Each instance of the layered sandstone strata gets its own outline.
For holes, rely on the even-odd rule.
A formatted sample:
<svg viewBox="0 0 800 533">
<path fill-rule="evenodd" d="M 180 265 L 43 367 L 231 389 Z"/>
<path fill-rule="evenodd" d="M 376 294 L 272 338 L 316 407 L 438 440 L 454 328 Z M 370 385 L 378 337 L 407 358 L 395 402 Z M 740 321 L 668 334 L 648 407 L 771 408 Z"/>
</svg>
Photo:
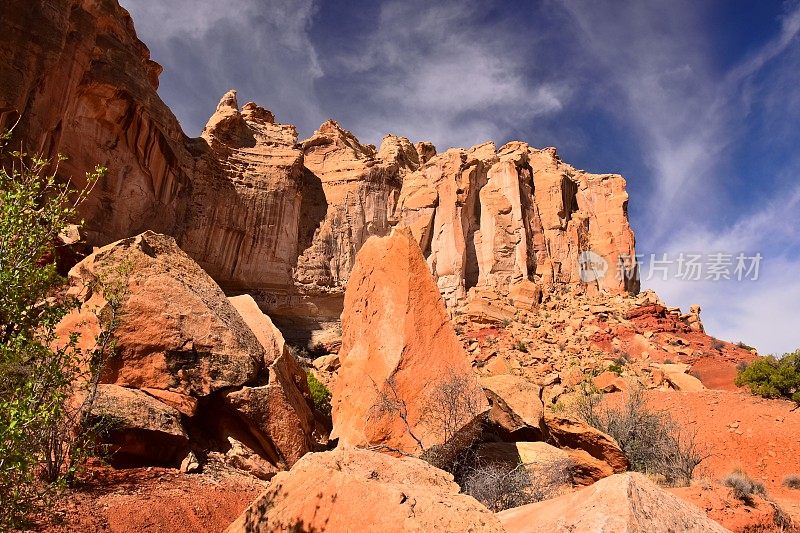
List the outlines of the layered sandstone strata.
<svg viewBox="0 0 800 533">
<path fill-rule="evenodd" d="M 0 34 L 0 59 L 6 67 L 0 81 L 0 126 L 9 127 L 22 115 L 14 136 L 28 149 L 52 157 L 61 152 L 69 156 L 61 171 L 79 184 L 84 173 L 99 163 L 110 169 L 84 207 L 88 243 L 97 247 L 150 230 L 169 235 L 229 293 L 251 293 L 284 331 L 304 340 L 335 342 L 343 295 L 358 251 L 370 236 L 386 236 L 394 224 L 409 228 L 420 246 L 449 308 L 474 302 L 478 313 L 495 313 L 491 298 L 507 296 L 532 308 L 552 287 L 567 285 L 591 292 L 637 292 L 637 280 L 617 276 L 617 264 L 634 254 L 634 237 L 628 223 L 625 179 L 613 174 L 592 175 L 563 163 L 553 148 L 536 149 L 518 141 L 496 148 L 491 142 L 437 154 L 432 144 L 389 135 L 378 148 L 363 143 L 332 120 L 324 123 L 311 137 L 299 143 L 294 126 L 279 124 L 271 112 L 250 102 L 240 108 L 235 92 L 225 93 L 200 138 L 189 139 L 156 91 L 161 67 L 151 61 L 146 46 L 137 39 L 129 14 L 114 0 L 8 0 L 0 8 L 5 31 Z M 582 279 L 577 265 L 589 250 L 603 258 L 608 272 L 597 279 Z M 334 333 L 327 337 L 316 334 L 323 329 Z"/>
</svg>

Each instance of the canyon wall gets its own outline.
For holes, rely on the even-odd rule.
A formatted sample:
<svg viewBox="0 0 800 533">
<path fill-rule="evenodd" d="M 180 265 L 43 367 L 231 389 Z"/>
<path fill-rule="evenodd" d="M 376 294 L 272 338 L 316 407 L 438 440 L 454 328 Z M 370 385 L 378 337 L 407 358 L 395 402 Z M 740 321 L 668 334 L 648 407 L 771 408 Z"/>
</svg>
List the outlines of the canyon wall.
<svg viewBox="0 0 800 533">
<path fill-rule="evenodd" d="M 553 148 L 537 149 L 519 141 L 497 148 L 491 143 L 438 153 L 431 144 L 388 135 L 379 147 L 363 144 L 334 121 L 325 122 L 310 138 L 299 142 L 294 126 L 276 123 L 273 113 L 251 102 L 240 108 L 234 90 L 224 95 L 199 139 L 188 138 L 157 93 L 160 66 L 151 61 L 146 46 L 137 39 L 131 18 L 116 0 L 7 0 L 0 7 L 3 30 L 0 34 L 0 127 L 14 128 L 14 142 L 50 157 L 60 153 L 70 156 L 60 171 L 80 185 L 83 174 L 97 163 L 108 167 L 108 175 L 97 185 L 83 211 L 86 240 L 95 247 L 148 230 L 168 234 L 230 294 L 249 292 L 291 337 L 322 342 L 334 341 L 345 288 L 357 252 L 370 235 L 387 236 L 394 226 L 407 227 L 421 247 L 447 305 L 453 309 L 488 291 L 500 297 L 521 293 L 535 305 L 541 293 L 567 286 L 584 292 L 638 292 L 637 279 L 616 276 L 617 262 L 634 254 L 634 237 L 628 223 L 626 183 L 620 175 L 585 173 L 562 162 Z M 593 251 L 607 261 L 609 272 L 597 280 L 580 279 L 578 265 L 584 252 Z"/>
</svg>

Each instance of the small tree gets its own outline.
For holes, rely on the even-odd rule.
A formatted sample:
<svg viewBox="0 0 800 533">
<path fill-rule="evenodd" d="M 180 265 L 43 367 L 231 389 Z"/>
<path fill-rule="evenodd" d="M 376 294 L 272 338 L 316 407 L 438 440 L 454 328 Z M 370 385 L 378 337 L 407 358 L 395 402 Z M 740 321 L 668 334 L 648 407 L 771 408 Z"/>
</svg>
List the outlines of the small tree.
<svg viewBox="0 0 800 533">
<path fill-rule="evenodd" d="M 58 294 L 55 289 L 64 282 L 56 272 L 54 242 L 70 222 L 76 221 L 78 207 L 105 170 L 99 167 L 87 175 L 87 188 L 75 190 L 57 177 L 58 160 L 54 162 L 5 149 L 11 134 L 0 136 L 0 501 L 0 530 L 17 525 L 42 497 L 36 481 L 42 465 L 53 458 L 48 456 L 51 431 L 62 422 L 67 401 L 73 394 L 74 369 L 86 367 L 82 363 L 83 354 L 77 348 L 77 335 L 73 334 L 65 346 L 53 350 L 56 325 L 76 304 Z"/>
</svg>

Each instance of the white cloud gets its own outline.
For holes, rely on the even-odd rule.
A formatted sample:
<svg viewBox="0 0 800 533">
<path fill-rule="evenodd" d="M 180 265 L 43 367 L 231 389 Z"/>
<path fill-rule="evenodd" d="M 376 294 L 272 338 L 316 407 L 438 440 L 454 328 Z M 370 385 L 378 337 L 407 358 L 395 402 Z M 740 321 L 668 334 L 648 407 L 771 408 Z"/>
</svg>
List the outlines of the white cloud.
<svg viewBox="0 0 800 533">
<path fill-rule="evenodd" d="M 479 25 L 475 20 L 483 6 L 479 3 L 450 1 L 435 4 L 394 0 L 382 4 L 376 27 L 360 43 L 358 54 L 343 54 L 334 58 L 332 68 L 346 70 L 370 84 L 369 98 L 376 105 L 373 113 L 350 115 L 347 126 L 371 142 L 378 141 L 387 130 L 418 140 L 432 140 L 441 150 L 451 146 L 468 146 L 491 139 L 499 141 L 522 122 L 534 117 L 559 111 L 569 94 L 565 87 L 550 83 L 534 84 L 525 77 L 521 54 L 514 54 L 515 47 L 506 32 Z"/>
<path fill-rule="evenodd" d="M 318 108 L 313 85 L 322 74 L 316 51 L 309 36 L 309 30 L 316 8 L 313 0 L 228 0 L 223 3 L 212 0 L 171 0 L 167 2 L 154 2 L 150 0 L 121 0 L 122 5 L 132 13 L 139 37 L 151 48 L 153 58 L 165 67 L 159 92 L 178 117 L 189 135 L 198 135 L 207 118 L 214 110 L 217 100 L 230 88 L 238 89 L 242 102 L 252 100 L 274 111 L 278 119 L 305 127 L 320 123 L 322 114 Z"/>
</svg>

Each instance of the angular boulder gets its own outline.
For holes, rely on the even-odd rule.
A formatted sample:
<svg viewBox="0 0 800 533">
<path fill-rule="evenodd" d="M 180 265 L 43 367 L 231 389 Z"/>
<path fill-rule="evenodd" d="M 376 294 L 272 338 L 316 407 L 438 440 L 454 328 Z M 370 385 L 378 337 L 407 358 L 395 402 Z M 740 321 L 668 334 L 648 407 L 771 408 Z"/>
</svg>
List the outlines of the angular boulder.
<svg viewBox="0 0 800 533">
<path fill-rule="evenodd" d="M 398 458 L 362 449 L 338 449 L 330 452 L 310 454 L 304 457 L 288 472 L 281 472 L 274 477 L 266 491 L 227 529 L 227 533 L 242 533 L 312 531 L 344 532 L 348 531 L 415 532 L 438 531 L 503 532 L 496 517 L 472 497 L 461 494 L 451 475 L 419 459 L 407 457 Z"/>
<path fill-rule="evenodd" d="M 594 458 L 607 464 L 614 473 L 625 472 L 628 468 L 629 464 L 626 457 L 615 440 L 608 435 L 579 420 L 547 411 L 543 420 L 546 427 L 548 440 L 561 448 L 584 451 Z"/>
<path fill-rule="evenodd" d="M 506 510 L 496 514 L 507 533 L 632 533 L 637 532 L 659 533 L 694 532 L 723 533 L 728 531 L 703 513 L 700 509 L 683 501 L 662 489 L 639 473 L 626 473 L 611 476 L 575 493 L 544 501 Z"/>
<path fill-rule="evenodd" d="M 181 424 L 180 413 L 176 410 L 140 391 L 109 384 L 99 384 L 88 415 L 91 424 L 97 424 L 106 435 L 104 441 L 110 445 L 110 455 L 112 463 L 121 465 L 152 464 L 177 466 L 189 451 L 189 439 Z"/>
<path fill-rule="evenodd" d="M 338 438 L 340 446 L 377 446 L 414 454 L 449 440 L 461 429 L 474 423 L 489 408 L 486 399 L 472 372 L 466 355 L 449 320 L 443 301 L 418 245 L 407 230 L 395 230 L 390 237 L 368 239 L 359 253 L 346 292 L 342 317 L 343 334 L 339 374 L 333 388 L 333 438 Z"/>
<path fill-rule="evenodd" d="M 506 374 L 481 378 L 480 383 L 484 390 L 491 406 L 489 417 L 489 422 L 495 426 L 511 440 L 540 440 L 542 436 L 541 425 L 544 413 L 544 407 L 540 397 L 542 388 L 521 377 Z"/>
<path fill-rule="evenodd" d="M 64 339 L 73 331 L 82 331 L 82 342 L 90 342 L 98 328 L 98 317 L 109 317 L 115 312 L 118 324 L 114 331 L 115 353 L 104 365 L 101 381 L 130 387 L 166 390 L 199 398 L 224 388 L 240 386 L 255 380 L 264 367 L 264 348 L 215 282 L 177 246 L 173 238 L 148 231 L 138 236 L 118 241 L 101 248 L 82 261 L 70 271 L 70 293 L 83 301 L 80 309 L 70 315 L 59 325 L 58 332 Z"/>
<path fill-rule="evenodd" d="M 247 387 L 225 393 L 225 400 L 240 416 L 264 450 L 274 451 L 276 457 L 270 458 L 279 465 L 290 467 L 305 454 L 314 448 L 313 434 L 315 429 L 315 422 L 306 375 L 293 355 L 289 352 L 282 335 L 267 315 L 261 312 L 253 299 L 247 295 L 228 298 L 264 347 L 269 379 L 267 386 Z"/>
</svg>

